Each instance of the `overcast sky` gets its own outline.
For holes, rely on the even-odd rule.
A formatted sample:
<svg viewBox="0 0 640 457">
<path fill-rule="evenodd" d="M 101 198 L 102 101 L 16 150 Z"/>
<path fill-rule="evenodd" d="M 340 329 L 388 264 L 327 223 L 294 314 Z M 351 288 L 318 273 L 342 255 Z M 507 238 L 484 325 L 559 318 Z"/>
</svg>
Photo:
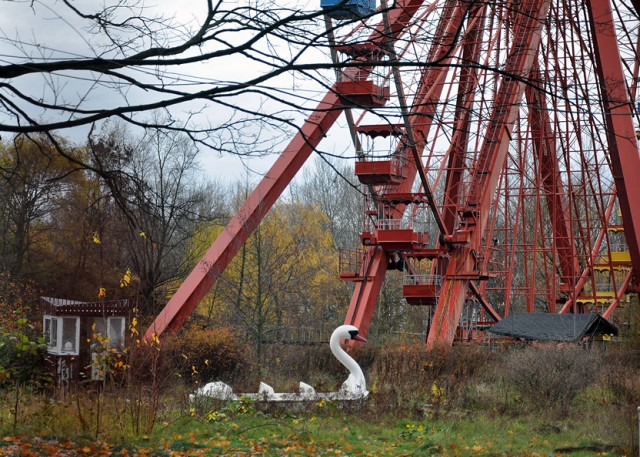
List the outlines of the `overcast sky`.
<svg viewBox="0 0 640 457">
<path fill-rule="evenodd" d="M 0 0 L 0 60 L 1 64 L 20 63 L 26 60 L 47 60 L 99 55 L 102 51 L 99 43 L 87 31 L 85 25 L 60 2 L 41 2 Z M 32 96 L 46 99 L 51 96 L 51 87 L 55 86 L 58 96 L 67 101 L 85 98 L 89 106 L 102 107 L 111 105 L 115 98 L 111 89 L 94 85 L 94 81 L 54 77 L 45 81 L 39 76 L 20 79 L 19 88 Z M 228 156 L 218 157 L 214 152 L 203 150 L 201 154 L 201 162 L 209 175 L 226 180 L 244 179 L 248 169 L 250 173 L 264 173 L 275 159 L 275 155 L 262 159 L 243 159 Z M 146 3 L 145 15 L 151 16 L 158 14 L 175 18 L 176 23 L 194 29 L 199 23 L 198 19 L 205 11 L 206 3 L 201 0 L 157 0 Z M 188 70 L 189 76 L 218 81 L 235 80 L 261 70 L 256 65 L 240 59 L 226 59 L 205 65 L 191 66 Z M 289 75 L 270 82 L 275 86 L 307 98 L 320 99 L 325 90 L 319 84 Z M 269 104 L 263 106 L 260 100 L 247 97 L 236 101 L 247 108 L 272 109 Z M 77 142 L 81 142 L 86 138 L 87 128 L 59 132 Z M 216 122 L 218 115 L 223 120 L 228 114 L 209 108 L 202 112 L 208 121 Z M 109 1 L 84 0 L 76 3 L 89 13 L 91 4 L 98 8 Z M 348 149 L 348 145 L 326 142 L 329 152 L 341 152 Z M 175 112 L 201 109 L 204 103 L 178 107 Z M 291 118 L 300 126 L 306 113 L 290 113 Z M 325 59 L 329 62 L 329 57 L 318 52 L 309 56 L 310 60 Z M 299 99 L 299 104 L 308 108 L 315 106 L 316 102 Z M 137 97 L 149 95 L 126 93 L 131 102 L 138 102 Z M 19 50 L 15 45 L 16 38 L 22 43 Z M 41 119 L 44 113 L 30 113 Z M 341 144 L 347 137 L 338 134 Z M 318 7 L 306 3 L 305 8 Z M 145 75 L 132 75 L 139 78 Z"/>
</svg>

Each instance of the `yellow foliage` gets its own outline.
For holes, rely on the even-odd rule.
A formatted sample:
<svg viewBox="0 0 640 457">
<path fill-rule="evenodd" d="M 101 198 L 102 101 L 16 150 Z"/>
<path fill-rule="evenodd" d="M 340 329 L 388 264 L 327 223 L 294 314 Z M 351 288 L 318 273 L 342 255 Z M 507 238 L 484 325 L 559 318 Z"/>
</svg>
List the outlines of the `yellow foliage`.
<svg viewBox="0 0 640 457">
<path fill-rule="evenodd" d="M 128 287 L 130 285 L 131 279 L 131 270 L 129 269 L 128 268 L 120 281 L 120 288 Z"/>
<path fill-rule="evenodd" d="M 337 254 L 331 234 L 327 228 L 329 219 L 317 208 L 299 204 L 282 204 L 273 208 L 226 269 L 223 276 L 200 306 L 201 311 L 213 322 L 222 322 L 239 306 L 250 314 L 249 309 L 258 310 L 260 317 L 268 322 L 285 319 L 296 320 L 295 313 L 288 312 L 285 308 L 294 308 L 299 313 L 301 301 L 314 306 L 307 306 L 307 310 L 319 311 L 325 306 L 335 304 L 330 291 L 335 290 L 337 283 Z M 192 253 L 195 258 L 201 258 L 225 228 L 219 225 L 210 225 L 199 230 L 193 240 Z"/>
<path fill-rule="evenodd" d="M 443 397 L 445 393 L 443 387 L 438 387 L 434 382 L 431 387 L 431 392 L 433 396 L 433 397 L 437 398 L 439 397 Z"/>
</svg>

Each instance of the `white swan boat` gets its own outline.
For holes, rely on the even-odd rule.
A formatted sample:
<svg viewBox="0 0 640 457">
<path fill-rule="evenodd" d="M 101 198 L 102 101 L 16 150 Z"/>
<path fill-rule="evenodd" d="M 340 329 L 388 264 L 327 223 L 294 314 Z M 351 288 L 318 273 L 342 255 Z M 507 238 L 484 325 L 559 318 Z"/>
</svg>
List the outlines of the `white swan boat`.
<svg viewBox="0 0 640 457">
<path fill-rule="evenodd" d="M 265 383 L 261 382 L 257 393 L 247 393 L 239 395 L 235 394 L 230 386 L 220 381 L 208 383 L 189 396 L 191 401 L 204 397 L 213 398 L 221 400 L 238 400 L 242 397 L 249 398 L 257 401 L 280 402 L 316 401 L 324 400 L 343 401 L 366 399 L 369 394 L 366 388 L 366 381 L 363 373 L 359 365 L 347 352 L 343 350 L 340 344 L 342 340 L 354 340 L 366 342 L 364 338 L 358 335 L 359 331 L 354 325 L 342 325 L 333 332 L 330 339 L 330 347 L 333 354 L 349 371 L 349 376 L 338 391 L 332 392 L 316 392 L 314 388 L 304 382 L 300 382 L 299 393 L 276 393 L 272 387 Z"/>
</svg>

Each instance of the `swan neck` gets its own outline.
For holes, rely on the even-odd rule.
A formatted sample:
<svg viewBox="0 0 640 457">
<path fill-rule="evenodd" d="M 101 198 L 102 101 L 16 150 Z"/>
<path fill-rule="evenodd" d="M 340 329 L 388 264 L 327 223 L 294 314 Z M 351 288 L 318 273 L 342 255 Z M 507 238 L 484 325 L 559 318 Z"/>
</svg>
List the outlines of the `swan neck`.
<svg viewBox="0 0 640 457">
<path fill-rule="evenodd" d="M 347 352 L 343 350 L 340 344 L 341 339 L 339 335 L 332 335 L 330 342 L 330 347 L 332 352 L 337 359 L 348 369 L 350 373 L 357 377 L 359 379 L 364 379 L 363 372 L 358 364 Z"/>
</svg>

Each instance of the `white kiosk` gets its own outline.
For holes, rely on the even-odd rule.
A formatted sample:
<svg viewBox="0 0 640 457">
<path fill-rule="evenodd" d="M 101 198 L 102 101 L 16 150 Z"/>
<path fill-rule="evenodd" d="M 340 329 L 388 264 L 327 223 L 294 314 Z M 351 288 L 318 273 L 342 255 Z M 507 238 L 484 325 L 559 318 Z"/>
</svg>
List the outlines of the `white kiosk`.
<svg viewBox="0 0 640 457">
<path fill-rule="evenodd" d="M 99 380 L 103 378 L 94 370 L 91 361 L 95 358 L 91 345 L 96 343 L 94 336 L 98 335 L 112 348 L 119 350 L 124 348 L 127 319 L 132 311 L 128 299 L 90 302 L 49 297 L 40 297 L 40 301 L 43 312 L 43 334 L 47 349 L 49 362 L 57 387 L 62 391 L 67 391 L 72 384 L 81 378 L 81 369 L 91 364 L 90 379 Z M 84 377 L 89 378 L 89 374 Z"/>
</svg>

